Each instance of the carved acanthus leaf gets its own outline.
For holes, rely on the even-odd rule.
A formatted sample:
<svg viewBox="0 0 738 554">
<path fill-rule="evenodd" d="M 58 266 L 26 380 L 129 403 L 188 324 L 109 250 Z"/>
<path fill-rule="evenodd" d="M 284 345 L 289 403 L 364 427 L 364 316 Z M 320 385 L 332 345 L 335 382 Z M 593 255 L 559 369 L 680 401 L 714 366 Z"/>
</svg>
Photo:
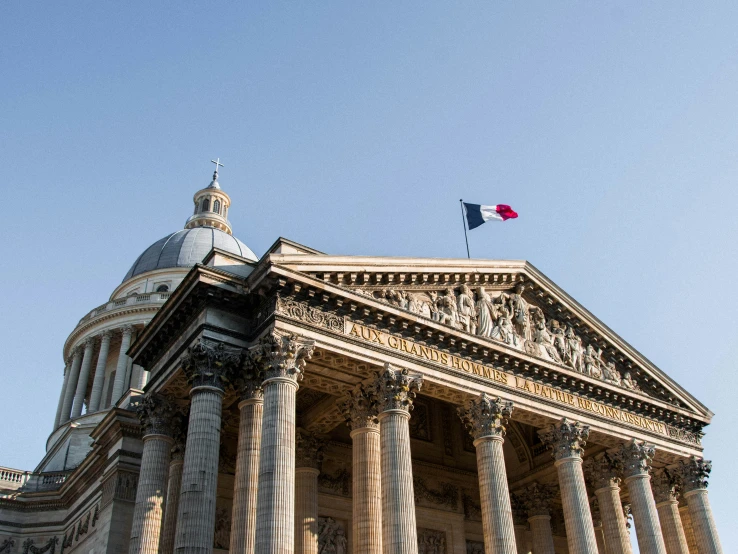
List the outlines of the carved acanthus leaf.
<svg viewBox="0 0 738 554">
<path fill-rule="evenodd" d="M 706 489 L 708 485 L 708 480 L 712 467 L 712 462 L 693 456 L 687 462 L 681 461 L 678 470 L 679 480 L 684 493 L 700 489 Z"/>
<path fill-rule="evenodd" d="M 389 410 L 399 410 L 408 411 L 412 410 L 413 402 L 423 383 L 423 377 L 419 374 L 412 374 L 406 369 L 395 368 L 386 362 L 383 369 L 377 374 L 373 387 L 374 398 L 380 413 Z"/>
<path fill-rule="evenodd" d="M 458 407 L 458 413 L 463 422 L 475 440 L 484 437 L 504 437 L 506 430 L 506 426 L 513 410 L 513 403 L 497 397 L 492 397 L 483 392 L 479 397 L 469 401 L 466 407 Z"/>
<path fill-rule="evenodd" d="M 539 435 L 541 439 L 552 451 L 554 459 L 558 460 L 571 457 L 581 457 L 584 451 L 584 447 L 589 436 L 589 426 L 565 418 L 558 423 L 551 426 L 548 431 L 539 431 Z"/>
<path fill-rule="evenodd" d="M 214 342 L 201 340 L 188 349 L 182 360 L 182 368 L 192 388 L 206 386 L 213 387 L 224 390 L 226 386 L 233 378 L 237 369 L 241 363 L 243 353 L 242 349 L 228 346 L 221 342 Z"/>
<path fill-rule="evenodd" d="M 265 379 L 280 378 L 289 378 L 297 381 L 301 380 L 307 360 L 311 358 L 314 348 L 314 342 L 294 334 L 284 334 L 276 332 L 272 332 L 259 340 L 257 344 L 249 349 L 254 361 L 259 364 Z"/>
<path fill-rule="evenodd" d="M 655 454 L 655 448 L 653 445 L 633 439 L 626 444 L 621 445 L 617 453 L 618 460 L 622 465 L 623 473 L 626 478 L 638 475 L 644 475 L 648 474 L 650 467 L 650 463 Z"/>
</svg>

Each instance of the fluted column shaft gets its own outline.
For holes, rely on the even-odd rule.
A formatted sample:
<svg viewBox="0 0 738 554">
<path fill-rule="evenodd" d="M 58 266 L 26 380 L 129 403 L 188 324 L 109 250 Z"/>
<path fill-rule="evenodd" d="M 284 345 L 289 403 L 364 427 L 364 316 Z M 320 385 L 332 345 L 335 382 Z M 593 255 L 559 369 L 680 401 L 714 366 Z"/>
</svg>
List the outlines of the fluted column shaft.
<svg viewBox="0 0 738 554">
<path fill-rule="evenodd" d="M 138 485 L 134 510 L 129 550 L 129 554 L 157 554 L 159 550 L 160 534 L 164 511 L 164 503 L 167 492 L 167 483 L 169 474 L 170 452 L 173 441 L 171 437 L 159 434 L 153 434 L 143 437 L 143 451 Z"/>
<path fill-rule="evenodd" d="M 235 476 L 230 545 L 230 552 L 234 554 L 255 554 L 255 533 L 259 463 L 261 444 L 263 405 L 263 398 L 252 398 L 239 402 L 240 418 Z"/>
<path fill-rule="evenodd" d="M 91 392 L 89 408 L 89 412 L 97 412 L 100 408 L 100 403 L 102 395 L 105 377 L 105 371 L 107 363 L 111 338 L 111 333 L 106 331 L 102 334 L 101 339 L 100 350 L 98 356 Z"/>
<path fill-rule="evenodd" d="M 54 429 L 55 429 L 62 424 L 62 411 L 63 407 L 70 376 L 71 364 L 68 362 L 65 366 L 63 377 L 63 384 L 61 390 L 54 422 Z"/>
<path fill-rule="evenodd" d="M 721 554 L 723 552 L 709 502 L 707 493 L 707 489 L 702 488 L 684 492 L 683 495 L 687 501 L 690 518 L 695 540 L 698 546 L 699 554 Z"/>
<path fill-rule="evenodd" d="M 528 547 L 526 539 L 527 531 L 527 526 L 515 524 L 514 527 L 514 534 L 515 538 L 516 550 L 517 554 L 530 554 L 530 550 Z"/>
<path fill-rule="evenodd" d="M 660 524 L 665 543 L 667 554 L 690 554 L 681 519 L 679 515 L 678 504 L 677 500 L 670 500 L 656 504 L 657 511 Z"/>
<path fill-rule="evenodd" d="M 691 519 L 687 505 L 685 503 L 679 507 L 679 512 L 687 543 L 690 554 L 699 554 L 698 547 L 691 523 Z"/>
<path fill-rule="evenodd" d="M 599 554 L 608 554 L 606 548 L 604 534 L 602 526 L 599 526 L 594 528 L 597 545 Z"/>
<path fill-rule="evenodd" d="M 264 381 L 264 401 L 262 431 L 262 445 L 259 465 L 256 528 L 256 552 L 260 554 L 292 554 L 294 550 L 294 505 L 295 483 L 295 452 L 296 398 L 297 384 L 292 378 L 277 377 Z"/>
<path fill-rule="evenodd" d="M 178 554 L 201 554 L 207 552 L 212 552 L 214 536 L 218 470 L 223 390 L 212 386 L 199 386 L 190 390 L 191 402 L 180 497 L 178 511 L 175 550 Z"/>
<path fill-rule="evenodd" d="M 381 471 L 383 547 L 384 554 L 418 554 L 417 535 L 414 498 L 413 477 L 410 448 L 409 421 L 410 415 L 406 410 L 392 409 L 379 413 L 380 429 Z"/>
<path fill-rule="evenodd" d="M 513 519 L 503 453 L 503 437 L 499 435 L 481 437 L 474 441 L 476 449 L 477 464 L 483 527 L 485 541 L 485 550 L 493 554 L 516 554 L 516 548 L 514 536 Z"/>
<path fill-rule="evenodd" d="M 551 524 L 551 518 L 547 515 L 537 515 L 529 518 L 533 543 L 533 554 L 555 554 L 555 550 Z"/>
<path fill-rule="evenodd" d="M 82 350 L 78 347 L 73 354 L 72 364 L 65 394 L 65 398 L 62 410 L 61 419 L 62 423 L 69 420 L 78 380 L 82 359 Z"/>
<path fill-rule="evenodd" d="M 85 343 L 85 347 L 75 393 L 71 415 L 72 419 L 81 416 L 90 373 L 95 344 L 94 339 L 90 338 Z"/>
<path fill-rule="evenodd" d="M 646 472 L 626 477 L 625 481 L 629 493 L 630 501 L 639 547 L 641 554 L 667 554 L 653 495 L 650 483 L 650 477 Z"/>
<path fill-rule="evenodd" d="M 132 326 L 125 326 L 122 330 L 122 336 L 116 369 L 116 374 L 111 399 L 111 406 L 114 406 L 123 395 L 126 381 L 126 373 L 128 362 L 127 352 L 131 342 Z"/>
<path fill-rule="evenodd" d="M 582 467 L 582 459 L 578 456 L 557 459 L 554 465 L 557 469 L 567 535 L 567 540 L 570 554 L 591 554 L 598 551 Z"/>
<path fill-rule="evenodd" d="M 169 467 L 169 476 L 167 488 L 167 494 L 163 521 L 161 530 L 159 554 L 173 554 L 176 530 L 179 500 L 180 495 L 183 470 L 183 452 L 178 452 L 172 455 Z"/>
<path fill-rule="evenodd" d="M 620 495 L 620 488 L 615 485 L 611 485 L 595 490 L 595 492 L 600 510 L 604 539 L 607 546 L 607 554 L 632 554 L 631 542 L 621 504 Z"/>
<path fill-rule="evenodd" d="M 382 524 L 381 457 L 380 434 L 379 430 L 376 426 L 355 428 L 351 433 L 352 443 L 352 523 L 354 551 L 369 554 L 382 554 Z"/>
<path fill-rule="evenodd" d="M 296 468 L 295 477 L 295 554 L 318 554 L 318 480 L 319 470 L 311 467 Z"/>
</svg>

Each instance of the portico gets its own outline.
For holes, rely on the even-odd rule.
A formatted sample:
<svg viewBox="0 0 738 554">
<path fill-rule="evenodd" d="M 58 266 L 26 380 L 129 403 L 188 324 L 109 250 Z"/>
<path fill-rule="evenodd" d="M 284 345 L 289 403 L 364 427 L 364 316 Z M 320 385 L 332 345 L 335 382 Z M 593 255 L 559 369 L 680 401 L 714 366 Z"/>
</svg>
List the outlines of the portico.
<svg viewBox="0 0 738 554">
<path fill-rule="evenodd" d="M 204 552 L 211 548 L 240 552 L 380 552 L 398 554 L 565 552 L 575 553 L 628 552 L 628 531 L 621 504 L 631 505 L 641 552 L 669 553 L 648 471 L 661 468 L 679 476 L 696 526 L 700 552 L 721 552 L 709 506 L 702 459 L 700 431 L 712 414 L 529 265 L 480 267 L 480 262 L 407 260 L 332 258 L 278 243 L 246 278 L 226 269 L 239 261 L 217 251 L 190 273 L 179 290 L 128 350 L 134 362 L 151 373 L 145 396 L 158 394 L 189 416 L 174 552 Z M 522 505 L 528 519 L 514 515 L 511 499 L 534 489 L 540 502 Z M 454 312 L 460 305 L 476 307 L 464 316 L 493 324 L 466 325 Z M 137 510 L 133 521 L 168 520 L 166 505 L 159 516 Z M 197 475 L 210 476 L 194 492 L 185 487 Z M 590 504 L 596 497 L 600 513 L 595 527 Z M 148 548 L 132 546 L 131 552 L 155 552 L 159 545 L 151 543 Z M 666 525 L 676 525 L 681 498 Z M 456 295 L 474 295 L 462 303 Z"/>
</svg>

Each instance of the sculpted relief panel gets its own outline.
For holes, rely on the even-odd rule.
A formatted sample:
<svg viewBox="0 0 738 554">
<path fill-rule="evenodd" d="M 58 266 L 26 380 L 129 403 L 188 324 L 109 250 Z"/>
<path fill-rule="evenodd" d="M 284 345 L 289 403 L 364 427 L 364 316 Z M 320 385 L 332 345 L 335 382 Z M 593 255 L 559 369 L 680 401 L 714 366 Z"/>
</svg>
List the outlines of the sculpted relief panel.
<svg viewBox="0 0 738 554">
<path fill-rule="evenodd" d="M 370 291 L 357 288 L 357 292 L 440 323 L 459 329 L 479 337 L 499 342 L 535 357 L 566 366 L 590 377 L 631 390 L 641 390 L 628 371 L 620 372 L 613 361 L 604 360 L 602 350 L 590 344 L 585 345 L 573 328 L 554 319 L 547 319 L 542 309 L 534 305 L 524 298 L 525 285 L 519 282 L 513 291 L 500 291 L 488 292 L 482 285 L 473 291 L 465 284 L 457 288 L 449 287 L 442 291 L 409 291 L 390 289 Z"/>
</svg>

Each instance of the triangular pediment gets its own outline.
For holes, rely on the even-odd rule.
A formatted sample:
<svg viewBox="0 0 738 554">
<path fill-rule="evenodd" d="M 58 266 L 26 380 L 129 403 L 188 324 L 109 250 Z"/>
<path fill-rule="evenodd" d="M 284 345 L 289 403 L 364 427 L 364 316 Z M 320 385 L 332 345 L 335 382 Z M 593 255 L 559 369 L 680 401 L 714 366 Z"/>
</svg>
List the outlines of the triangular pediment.
<svg viewBox="0 0 738 554">
<path fill-rule="evenodd" d="M 581 381 L 636 399 L 646 397 L 708 424 L 712 414 L 708 409 L 533 266 L 525 261 L 506 261 L 340 256 L 272 253 L 268 256 L 270 263 L 310 280 L 331 286 L 350 295 L 354 302 L 363 302 L 408 314 L 435 326 L 441 325 L 474 341 L 509 352 L 513 351 L 581 377 Z"/>
</svg>

